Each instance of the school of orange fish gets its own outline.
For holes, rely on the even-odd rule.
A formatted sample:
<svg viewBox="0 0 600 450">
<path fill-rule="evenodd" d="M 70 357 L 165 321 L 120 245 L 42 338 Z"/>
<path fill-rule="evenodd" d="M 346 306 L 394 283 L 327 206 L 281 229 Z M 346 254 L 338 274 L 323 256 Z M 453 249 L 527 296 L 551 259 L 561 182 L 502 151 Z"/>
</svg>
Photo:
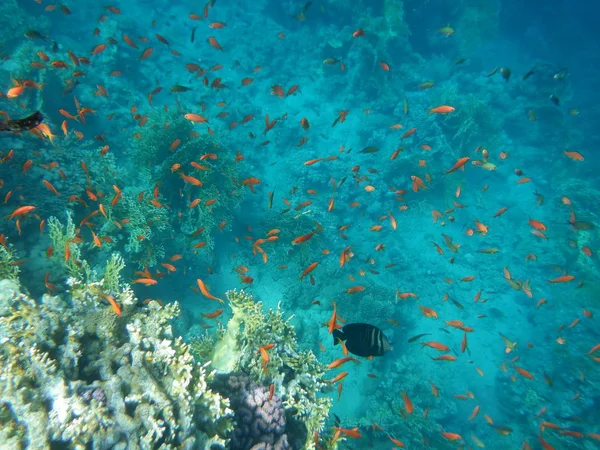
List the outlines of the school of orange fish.
<svg viewBox="0 0 600 450">
<path fill-rule="evenodd" d="M 201 10 L 190 13 L 188 19 L 193 25 L 192 42 L 197 32 L 197 46 L 204 46 L 203 52 L 215 52 L 214 58 L 220 62 L 210 67 L 203 67 L 196 63 L 180 62 L 191 56 L 176 50 L 168 38 L 158 33 L 161 25 L 158 20 L 152 23 L 152 36 L 131 37 L 124 33 L 120 36 L 107 35 L 103 29 L 105 23 L 119 23 L 118 17 L 126 13 L 126 7 L 104 6 L 98 21 L 98 25 L 91 33 L 94 44 L 91 50 L 84 51 L 60 50 L 55 54 L 50 55 L 41 48 L 47 43 L 40 39 L 40 49 L 30 62 L 32 73 L 31 79 L 12 79 L 10 85 L 6 87 L 0 101 L 18 104 L 27 90 L 40 89 L 43 93 L 44 86 L 35 81 L 35 71 L 63 71 L 71 75 L 65 79 L 65 88 L 68 93 L 78 84 L 77 90 L 91 89 L 99 99 L 97 103 L 82 106 L 76 95 L 67 94 L 63 99 L 63 105 L 58 111 L 64 118 L 61 124 L 42 123 L 29 132 L 45 143 L 48 149 L 60 149 L 62 137 L 73 133 L 81 141 L 96 139 L 101 142 L 97 157 L 102 158 L 109 152 L 118 152 L 118 145 L 102 143 L 103 136 L 90 136 L 85 132 L 86 118 L 92 115 L 98 122 L 103 115 L 108 120 L 119 120 L 114 112 L 103 109 L 100 99 L 110 97 L 109 90 L 101 84 L 93 85 L 86 83 L 87 72 L 102 71 L 109 77 L 118 77 L 122 75 L 119 71 L 96 65 L 95 58 L 111 46 L 127 46 L 139 52 L 139 64 L 148 64 L 148 70 L 161 70 L 151 65 L 158 52 L 171 54 L 173 64 L 184 69 L 193 76 L 195 85 L 201 83 L 206 94 L 202 101 L 188 111 L 182 111 L 183 117 L 194 124 L 194 132 L 189 136 L 182 136 L 171 144 L 171 151 L 176 152 L 180 144 L 196 138 L 203 133 L 225 135 L 242 126 L 249 136 L 249 142 L 253 142 L 259 134 L 276 139 L 277 129 L 286 128 L 296 129 L 303 135 L 293 150 L 297 154 L 289 160 L 294 161 L 299 157 L 304 159 L 296 173 L 308 173 L 312 170 L 325 171 L 325 167 L 332 167 L 331 172 L 326 178 L 332 192 L 323 200 L 316 189 L 308 189 L 309 200 L 299 201 L 295 207 L 289 199 L 283 198 L 286 209 L 280 214 L 293 214 L 292 209 L 302 215 L 310 205 L 311 210 L 320 209 L 333 218 L 324 225 L 314 220 L 314 229 L 307 233 L 299 235 L 290 242 L 281 242 L 279 229 L 265 230 L 263 238 L 250 237 L 252 254 L 260 256 L 265 265 L 269 263 L 269 254 L 288 251 L 290 246 L 310 246 L 314 236 L 335 236 L 345 240 L 349 238 L 344 234 L 350 227 L 361 227 L 365 230 L 361 234 L 363 242 L 357 242 L 337 248 L 339 240 L 334 242 L 335 249 L 320 248 L 320 254 L 297 276 L 302 282 L 308 280 L 315 286 L 317 269 L 325 259 L 339 256 L 339 269 L 351 267 L 348 276 L 353 285 L 345 289 L 336 302 L 331 302 L 333 311 L 325 325 L 329 334 L 342 326 L 344 321 L 339 314 L 340 303 L 345 301 L 346 294 L 359 294 L 369 289 L 368 283 L 353 283 L 367 274 L 350 263 L 356 250 L 368 244 L 379 257 L 366 256 L 366 262 L 374 268 L 367 270 L 373 274 L 378 274 L 374 264 L 380 264 L 383 270 L 398 270 L 397 263 L 385 259 L 385 246 L 392 246 L 396 238 L 394 233 L 410 233 L 416 230 L 402 230 L 402 215 L 414 213 L 419 196 L 436 187 L 436 181 L 444 177 L 451 177 L 456 189 L 452 206 L 431 210 L 433 226 L 456 230 L 461 226 L 462 240 L 482 238 L 493 232 L 508 232 L 509 222 L 501 223 L 503 216 L 511 207 L 503 206 L 484 217 L 466 219 L 469 206 L 461 198 L 465 197 L 465 172 L 481 169 L 477 174 L 485 174 L 498 169 L 490 160 L 490 152 L 482 146 L 472 149 L 460 149 L 460 155 L 450 164 L 440 168 L 441 162 L 426 155 L 434 149 L 418 133 L 419 124 L 409 109 L 408 98 L 396 99 L 403 104 L 404 117 L 390 119 L 389 132 L 409 128 L 394 140 L 396 148 L 388 154 L 377 146 L 369 146 L 355 152 L 343 145 L 332 155 L 315 154 L 314 148 L 304 153 L 298 153 L 310 146 L 310 141 L 317 133 L 306 116 L 315 115 L 316 111 L 299 111 L 277 117 L 264 111 L 260 112 L 264 119 L 264 126 L 258 116 L 260 110 L 257 105 L 256 115 L 246 114 L 238 120 L 225 124 L 228 113 L 216 112 L 232 106 L 231 102 L 221 101 L 211 103 L 216 96 L 234 99 L 236 90 L 243 90 L 252 85 L 270 86 L 268 90 L 270 94 L 283 100 L 303 94 L 299 84 L 294 84 L 287 88 L 279 84 L 271 84 L 270 80 L 261 78 L 261 66 L 254 67 L 253 72 L 239 79 L 222 69 L 231 62 L 227 57 L 228 46 L 221 43 L 219 31 L 235 25 L 219 21 L 219 4 L 211 0 Z M 99 248 L 114 239 L 110 236 L 99 235 L 91 218 L 112 220 L 119 230 L 127 226 L 128 218 L 115 219 L 110 212 L 124 197 L 123 180 L 114 180 L 114 194 L 102 193 L 97 190 L 84 162 L 74 161 L 71 171 L 77 164 L 86 175 L 87 185 L 82 187 L 80 192 L 64 192 L 45 178 L 40 181 L 27 178 L 33 164 L 37 165 L 49 171 L 58 171 L 63 181 L 69 176 L 67 168 L 62 168 L 52 161 L 51 152 L 38 152 L 25 156 L 27 145 L 10 149 L 0 149 L 0 165 L 3 175 L 9 171 L 22 172 L 21 183 L 38 182 L 48 190 L 49 194 L 65 199 L 66 204 L 77 203 L 83 207 L 83 218 L 78 222 L 77 237 L 67 242 L 63 257 L 68 261 L 71 256 L 70 246 L 88 242 Z M 44 235 L 47 218 L 36 215 L 36 204 L 30 204 L 27 198 L 19 194 L 20 187 L 7 185 L 0 178 L 0 186 L 3 191 L 3 208 L 11 208 L 3 223 L 0 244 L 6 247 L 11 239 L 16 240 L 23 234 L 31 234 L 35 226 Z M 203 183 L 192 173 L 211 169 L 202 162 L 225 157 L 232 159 L 231 164 L 244 164 L 245 153 L 261 152 L 273 142 L 264 141 L 245 150 L 237 152 L 234 158 L 229 155 L 220 155 L 218 147 L 213 153 L 198 155 L 197 161 L 179 161 L 170 168 L 173 177 L 179 177 L 182 183 L 197 187 L 198 197 L 189 199 L 189 209 L 200 207 L 208 208 L 215 203 L 215 199 L 201 200 Z M 458 358 L 468 359 L 466 355 L 470 340 L 476 339 L 476 321 L 485 318 L 484 309 L 467 308 L 471 311 L 478 311 L 466 323 L 453 317 L 443 316 L 445 326 L 463 332 L 459 351 L 452 352 L 451 343 L 432 341 L 420 342 L 421 347 L 433 348 L 442 355 L 433 358 L 436 362 L 454 363 Z M 554 406 L 548 405 L 529 419 L 538 426 L 537 441 L 543 449 L 560 448 L 560 440 L 564 437 L 600 441 L 600 429 L 581 431 L 570 430 L 568 424 L 553 422 L 544 418 Z M 537 374 L 521 360 L 525 347 L 533 348 L 533 342 L 518 346 L 516 341 L 502 334 L 500 335 L 507 358 L 499 369 L 509 374 L 512 381 L 516 383 L 520 377 L 531 383 L 547 383 L 550 387 L 553 381 L 545 374 Z M 347 165 L 342 169 L 334 165 L 347 163 L 358 155 L 373 157 L 374 164 L 386 164 L 396 160 L 403 160 L 403 155 L 419 153 L 418 165 L 410 167 L 410 172 L 399 173 L 397 178 L 399 186 L 383 186 L 377 179 L 378 169 L 369 168 L 367 175 L 359 165 Z M 397 289 L 396 301 L 403 299 L 402 308 L 419 308 L 424 320 L 443 318 L 436 310 L 444 309 L 449 299 L 463 312 L 465 306 L 446 294 L 442 299 L 420 298 L 419 293 Z M 356 199 L 347 204 L 340 200 L 339 192 L 348 178 L 348 183 L 344 189 L 353 191 L 346 196 L 364 199 L 363 203 L 375 201 L 363 196 L 379 195 L 377 200 L 385 205 L 383 214 L 365 229 L 358 221 L 368 221 L 363 212 L 360 216 L 353 213 L 353 209 L 361 207 L 361 202 Z M 151 286 L 158 284 L 161 279 L 178 270 L 176 265 L 185 255 L 175 254 L 157 268 L 147 268 L 137 272 L 130 283 Z M 508 266 L 496 271 L 504 278 L 507 287 L 524 294 L 534 302 L 533 308 L 543 308 L 549 300 L 545 298 L 536 298 L 535 289 L 530 279 L 516 279 Z M 257 173 L 242 180 L 235 180 L 239 188 L 248 190 L 264 199 L 263 203 L 270 211 L 274 206 L 274 190 L 264 187 L 270 183 Z M 461 257 L 461 247 L 448 232 L 438 234 L 444 243 L 431 242 L 428 252 L 437 253 L 451 264 Z M 153 100 L 162 92 L 162 87 L 158 86 L 147 94 L 147 105 L 132 105 L 131 114 L 137 125 L 130 139 L 143 135 L 147 117 L 142 111 L 153 108 Z M 563 194 L 560 201 L 569 215 L 568 225 L 574 233 L 596 230 L 596 225 L 590 221 L 580 219 L 569 197 Z M 498 151 L 499 164 L 510 163 L 518 179 L 504 182 L 521 185 L 535 182 L 533 175 L 528 175 L 518 167 L 519 159 L 518 152 Z M 580 317 L 570 317 L 570 324 L 560 326 L 554 343 L 539 342 L 534 345 L 569 345 L 568 338 L 564 338 L 564 332 L 577 326 L 581 320 L 594 321 L 593 307 L 582 309 Z M 578 279 L 578 273 L 570 274 L 568 268 L 555 267 L 561 274 L 547 278 L 548 286 L 572 284 L 574 288 L 583 286 L 585 280 Z M 331 118 L 331 129 L 344 126 L 349 115 L 363 115 L 366 120 L 374 111 L 356 106 L 352 109 L 340 109 L 338 115 Z M 522 219 L 528 224 L 535 239 L 550 242 L 547 235 L 553 225 L 530 216 Z M 481 282 L 473 298 L 473 303 L 480 305 L 492 300 L 492 294 L 486 293 L 485 282 L 474 275 L 466 274 L 457 281 L 463 283 Z M 441 429 L 440 434 L 449 441 L 456 441 L 461 445 L 484 447 L 483 442 L 473 434 L 467 437 L 455 432 Z M 480 413 L 494 430 L 501 435 L 510 435 L 513 430 L 506 426 L 495 425 L 493 418 L 485 413 L 485 406 L 477 404 L 466 421 L 473 421 Z M 457 105 L 431 105 L 426 120 L 435 117 L 441 119 L 456 112 Z M 578 346 L 585 345 L 589 348 L 580 357 L 600 364 L 600 343 L 579 341 Z M 41 5 L 42 0 L 36 0 L 47 14 L 72 14 L 73 7 L 53 4 Z M 139 192 L 138 201 L 152 204 L 157 208 L 170 207 L 160 202 L 159 188 L 157 184 L 150 198 Z M 337 425 L 332 441 L 342 436 L 359 439 L 362 435 L 360 428 L 344 428 Z M 584 156 L 577 151 L 566 150 L 555 158 L 561 157 L 573 165 L 584 161 Z M 234 268 L 243 285 L 250 285 L 255 281 L 249 274 L 250 269 L 242 264 Z M 329 369 L 336 369 L 349 362 L 357 362 L 342 345 L 343 356 L 329 364 Z M 408 392 L 401 392 L 405 415 L 418 414 Z M 336 65 L 341 73 L 353 70 L 348 63 L 330 57 L 321 63 L 327 66 Z M 199 292 L 209 299 L 224 303 L 221 299 L 211 293 L 201 277 L 196 280 Z M 379 61 L 379 69 L 393 77 L 396 62 L 392 61 Z M 351 40 L 368 38 L 369 29 L 357 29 L 343 39 Z M 269 360 L 268 351 L 273 345 L 267 343 L 259 348 L 257 357 L 261 357 L 266 371 L 266 364 Z M 342 391 L 342 382 L 351 371 L 343 371 L 331 380 L 332 385 L 337 385 L 339 396 Z M 434 32 L 450 40 L 455 31 L 448 25 Z M 497 247 L 484 247 L 475 251 L 482 254 L 493 255 L 504 250 Z M 117 314 L 121 315 L 121 308 L 109 294 L 102 295 Z M 478 189 L 486 195 L 500 197 L 501 192 L 493 192 L 486 183 Z M 596 258 L 596 252 L 587 245 L 579 249 L 587 258 Z M 218 319 L 225 309 L 202 314 L 205 319 Z M 390 442 L 397 447 L 404 447 L 400 437 L 387 433 Z M 295 17 L 300 21 L 305 21 L 309 9 L 306 5 Z M 45 287 L 51 291 L 56 289 L 47 272 L 44 277 Z M 525 258 L 527 263 L 536 263 L 539 256 L 530 251 Z M 188 257 L 205 245 L 203 241 L 192 245 Z M 303 194 L 295 187 L 290 187 L 289 198 L 297 197 Z M 433 82 L 426 82 L 416 88 L 422 92 L 432 87 Z M 430 382 L 433 397 L 439 397 L 439 392 L 435 382 Z M 172 88 L 172 92 L 185 92 L 187 88 L 177 85 Z M 330 307 L 324 302 L 315 300 L 312 304 L 326 308 Z M 284 32 L 279 32 L 275 38 L 282 41 L 287 38 Z M 456 394 L 456 398 L 475 398 L 470 392 L 466 395 Z M 449 284 L 455 283 L 452 279 L 442 274 L 438 274 Z M 409 338 L 409 343 L 416 342 L 423 336 L 419 335 Z M 544 202 L 544 198 L 536 192 L 538 206 Z M 422 414 L 427 417 L 430 408 L 420 404 L 423 408 Z M 401 325 L 393 319 L 381 318 L 396 326 Z M 529 449 L 531 444 L 523 440 L 522 449 Z M 48 257 L 52 256 L 54 249 L 49 245 L 47 252 Z M 373 430 L 385 431 L 378 424 L 373 424 Z M 15 159 L 27 159 L 23 164 L 14 164 Z M 23 102 L 24 115 L 31 107 Z M 198 229 L 191 238 L 196 238 L 204 229 Z M 571 401 L 575 403 L 581 394 L 577 392 Z M 550 445 L 548 437 L 549 433 L 556 444 Z M 4 112 L 0 112 L 7 119 L 15 119 Z M 297 122 L 289 119 L 295 116 L 302 117 Z M 372 247 L 373 236 L 380 240 Z M 480 368 L 475 368 L 480 376 L 485 375 Z M 314 442 L 319 446 L 320 439 L 317 434 Z M 176 105 L 163 105 L 167 109 L 180 106 Z M 204 44 L 200 36 L 203 32 L 206 36 Z M 243 240 L 236 238 L 238 244 L 243 246 Z M 277 270 L 291 269 L 280 265 Z M 58 133 L 54 128 L 59 128 L 63 134 Z M 327 133 L 327 128 L 318 132 Z M 226 224 L 221 224 L 219 228 L 223 229 Z M 563 318 L 557 318 L 560 325 Z M 586 377 L 582 370 L 580 377 Z M 353 133 L 348 128 L 345 133 Z M 473 189 L 474 182 L 468 188 Z M 23 136 L 23 140 L 31 138 Z M 157 43 L 162 47 L 155 47 Z"/>
</svg>

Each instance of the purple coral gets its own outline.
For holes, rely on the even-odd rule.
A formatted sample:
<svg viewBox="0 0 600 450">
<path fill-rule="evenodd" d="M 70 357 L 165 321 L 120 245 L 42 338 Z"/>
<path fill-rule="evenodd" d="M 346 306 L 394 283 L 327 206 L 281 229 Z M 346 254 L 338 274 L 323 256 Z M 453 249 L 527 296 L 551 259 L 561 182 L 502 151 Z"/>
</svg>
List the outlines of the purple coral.
<svg viewBox="0 0 600 450">
<path fill-rule="evenodd" d="M 230 399 L 230 408 L 234 411 L 235 427 L 231 434 L 228 446 L 229 450 L 281 450 L 288 449 L 292 450 L 299 447 L 291 445 L 288 441 L 288 436 L 286 432 L 286 412 L 280 399 L 275 395 L 269 400 L 270 394 L 268 388 L 249 379 L 247 375 L 240 373 L 220 374 L 215 377 L 213 389 Z"/>
<path fill-rule="evenodd" d="M 79 394 L 85 401 L 89 403 L 92 399 L 96 400 L 99 404 L 105 404 L 107 399 L 105 394 L 103 390 L 99 387 L 93 386 L 83 386 L 79 388 Z"/>
</svg>

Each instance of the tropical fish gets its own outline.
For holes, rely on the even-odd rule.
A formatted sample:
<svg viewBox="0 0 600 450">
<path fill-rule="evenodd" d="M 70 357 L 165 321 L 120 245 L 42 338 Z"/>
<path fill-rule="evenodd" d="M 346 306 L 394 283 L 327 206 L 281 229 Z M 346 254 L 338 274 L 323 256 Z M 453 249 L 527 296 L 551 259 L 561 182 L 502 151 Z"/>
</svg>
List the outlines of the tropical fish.
<svg viewBox="0 0 600 450">
<path fill-rule="evenodd" d="M 39 39 L 47 41 L 49 40 L 47 36 L 43 36 L 41 33 L 36 30 L 31 29 L 25 31 L 24 34 L 25 37 L 32 40 L 36 40 Z"/>
<path fill-rule="evenodd" d="M 375 146 L 368 146 L 359 151 L 359 153 L 374 153 L 379 151 L 379 148 Z"/>
<path fill-rule="evenodd" d="M 40 125 L 44 119 L 44 117 L 41 112 L 37 111 L 30 115 L 21 119 L 2 121 L 0 121 L 0 131 L 9 131 L 14 132 L 25 131 L 33 129 Z"/>
<path fill-rule="evenodd" d="M 334 345 L 337 345 L 340 341 L 344 342 L 349 352 L 355 355 L 364 357 L 375 356 L 383 356 L 384 353 L 392 349 L 388 339 L 381 329 L 372 325 L 364 323 L 351 323 L 343 326 L 342 330 L 334 329 L 333 331 Z"/>
<path fill-rule="evenodd" d="M 415 341 L 425 336 L 430 335 L 430 333 L 423 333 L 414 336 L 408 339 L 409 344 L 410 343 Z"/>
<path fill-rule="evenodd" d="M 171 87 L 170 91 L 173 92 L 177 93 L 184 92 L 191 90 L 191 88 L 181 85 L 176 84 Z"/>
<path fill-rule="evenodd" d="M 436 107 L 429 110 L 429 113 L 432 114 L 436 113 L 437 114 L 447 114 L 455 111 L 455 108 L 451 106 L 447 105 L 443 105 Z"/>
</svg>

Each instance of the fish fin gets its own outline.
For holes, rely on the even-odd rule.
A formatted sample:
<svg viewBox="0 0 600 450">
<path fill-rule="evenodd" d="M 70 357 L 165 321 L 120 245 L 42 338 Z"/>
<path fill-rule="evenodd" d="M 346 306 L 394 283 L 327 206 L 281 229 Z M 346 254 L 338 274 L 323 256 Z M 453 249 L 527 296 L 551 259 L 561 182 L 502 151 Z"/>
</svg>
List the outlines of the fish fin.
<svg viewBox="0 0 600 450">
<path fill-rule="evenodd" d="M 332 333 L 333 338 L 334 342 L 333 341 L 334 345 L 338 345 L 339 341 L 345 341 L 346 338 L 345 337 L 344 333 L 338 329 L 334 329 Z"/>
</svg>

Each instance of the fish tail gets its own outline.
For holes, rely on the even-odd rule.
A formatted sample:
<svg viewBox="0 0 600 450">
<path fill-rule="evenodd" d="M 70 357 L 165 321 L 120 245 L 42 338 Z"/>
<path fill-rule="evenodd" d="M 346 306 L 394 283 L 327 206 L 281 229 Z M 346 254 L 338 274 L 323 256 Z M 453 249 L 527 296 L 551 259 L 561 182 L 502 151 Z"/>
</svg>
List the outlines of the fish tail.
<svg viewBox="0 0 600 450">
<path fill-rule="evenodd" d="M 0 131 L 4 131 L 8 130 L 13 131 L 22 131 L 29 130 L 38 126 L 43 121 L 44 117 L 39 111 L 37 111 L 26 118 L 14 120 L 10 120 L 6 122 L 0 123 Z"/>
<path fill-rule="evenodd" d="M 338 329 L 334 329 L 332 333 L 333 338 L 334 342 L 334 345 L 339 345 L 337 344 L 341 341 L 345 341 L 346 338 L 345 337 L 344 333 Z"/>
</svg>

